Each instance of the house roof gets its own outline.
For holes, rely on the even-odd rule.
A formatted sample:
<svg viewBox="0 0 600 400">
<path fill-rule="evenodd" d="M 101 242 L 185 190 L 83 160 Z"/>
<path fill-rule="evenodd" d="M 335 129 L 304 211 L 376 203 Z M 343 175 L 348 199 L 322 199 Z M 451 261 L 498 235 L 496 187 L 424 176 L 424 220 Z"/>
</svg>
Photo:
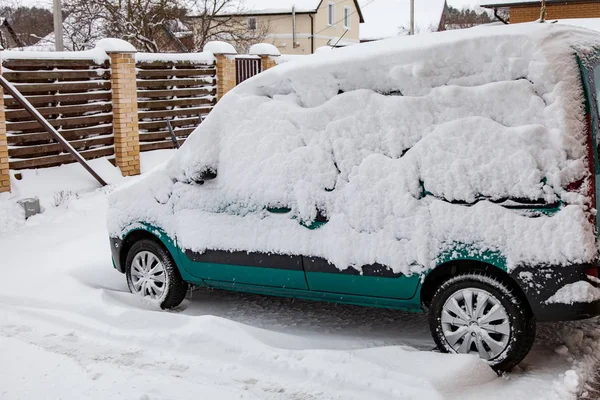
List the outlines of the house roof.
<svg viewBox="0 0 600 400">
<path fill-rule="evenodd" d="M 241 0 L 238 2 L 232 2 L 231 5 L 219 12 L 218 15 L 258 15 L 281 14 L 291 14 L 294 6 L 296 13 L 316 13 L 323 0 L 247 0 L 243 1 Z M 354 0 L 361 23 L 364 22 L 362 11 L 358 0 Z"/>
<path fill-rule="evenodd" d="M 481 7 L 491 8 L 498 7 L 505 7 L 525 5 L 534 5 L 536 4 L 541 5 L 541 0 L 482 0 Z M 547 3 L 583 3 L 596 2 L 599 0 L 546 0 Z"/>
<path fill-rule="evenodd" d="M 360 0 L 360 2 L 366 22 L 360 25 L 360 40 L 374 40 L 392 37 L 408 33 L 410 25 L 410 0 Z M 415 2 L 415 32 L 420 33 L 433 31 L 437 31 L 441 21 L 446 5 L 446 0 L 419 0 Z"/>
</svg>

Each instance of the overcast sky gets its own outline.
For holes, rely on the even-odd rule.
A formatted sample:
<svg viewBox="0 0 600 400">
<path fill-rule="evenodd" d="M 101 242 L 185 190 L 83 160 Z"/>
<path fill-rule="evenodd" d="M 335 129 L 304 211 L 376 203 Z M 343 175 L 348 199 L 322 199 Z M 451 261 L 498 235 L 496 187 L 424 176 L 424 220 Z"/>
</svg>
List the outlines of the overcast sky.
<svg viewBox="0 0 600 400">
<path fill-rule="evenodd" d="M 51 8 L 52 0 L 0 0 L 0 5 L 6 5 L 19 4 L 42 7 Z M 447 0 L 448 5 L 458 8 L 461 8 L 465 6 L 474 6 L 480 4 L 480 0 Z"/>
</svg>

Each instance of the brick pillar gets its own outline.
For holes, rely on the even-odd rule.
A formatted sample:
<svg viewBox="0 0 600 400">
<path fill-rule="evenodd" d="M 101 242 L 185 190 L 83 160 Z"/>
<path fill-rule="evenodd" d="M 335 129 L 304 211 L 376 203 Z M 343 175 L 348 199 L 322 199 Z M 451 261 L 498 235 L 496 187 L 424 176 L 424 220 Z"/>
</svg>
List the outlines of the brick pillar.
<svg viewBox="0 0 600 400">
<path fill-rule="evenodd" d="M 10 175 L 8 157 L 8 148 L 6 130 L 6 125 L 4 103 L 3 92 L 0 87 L 0 192 L 10 192 L 11 188 L 10 185 Z M 0 73 L 1 71 L 1 52 L 0 54 Z M 0 50 L 2 50 L 1 46 Z"/>
<path fill-rule="evenodd" d="M 220 54 L 214 54 L 216 59 L 217 77 L 217 99 L 220 100 L 225 94 L 236 86 L 236 64 L 234 55 Z"/>
<path fill-rule="evenodd" d="M 123 176 L 140 175 L 140 153 L 139 134 L 135 54 L 136 50 L 132 45 L 124 41 L 115 39 L 104 39 L 97 43 L 97 47 L 103 48 L 110 57 L 111 65 L 112 105 L 115 155 L 116 164 L 120 169 Z"/>
<path fill-rule="evenodd" d="M 260 58 L 261 56 L 262 71 L 265 71 L 277 65 L 277 62 L 276 58 L 280 56 L 261 55 Z"/>
</svg>

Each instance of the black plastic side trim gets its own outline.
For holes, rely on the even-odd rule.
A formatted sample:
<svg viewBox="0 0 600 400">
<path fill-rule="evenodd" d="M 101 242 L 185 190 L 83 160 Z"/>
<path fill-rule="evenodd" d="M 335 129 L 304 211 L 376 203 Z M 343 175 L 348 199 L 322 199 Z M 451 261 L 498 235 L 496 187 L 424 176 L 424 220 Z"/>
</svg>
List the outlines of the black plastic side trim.
<svg viewBox="0 0 600 400">
<path fill-rule="evenodd" d="M 255 267 L 302 271 L 302 256 L 295 256 L 275 254 L 271 254 L 256 252 L 250 252 L 236 251 L 232 252 L 221 250 L 208 250 L 202 253 L 196 252 L 189 250 L 185 250 L 185 255 L 192 261 L 197 262 Z"/>
<path fill-rule="evenodd" d="M 115 267 L 119 272 L 124 273 L 125 271 L 124 270 L 125 266 L 121 264 L 121 260 L 120 255 L 122 247 L 122 243 L 123 241 L 119 238 L 110 237 L 110 244 L 113 262 Z"/>
<path fill-rule="evenodd" d="M 401 273 L 394 273 L 392 269 L 384 265 L 378 263 L 361 266 L 362 273 L 357 268 L 349 267 L 343 270 L 338 269 L 334 264 L 329 263 L 326 259 L 319 257 L 303 257 L 304 268 L 306 272 L 315 272 L 334 273 L 352 275 L 372 276 L 374 277 L 397 278 L 404 275 Z"/>
<path fill-rule="evenodd" d="M 597 287 L 597 283 L 592 282 L 584 272 L 593 266 L 588 263 L 568 266 L 539 266 L 535 267 L 523 266 L 518 267 L 510 273 L 522 289 L 535 316 L 538 321 L 559 321 L 585 319 L 600 315 L 600 302 L 567 304 L 555 303 L 546 304 L 546 301 L 560 289 L 566 285 L 581 281 L 585 281 Z"/>
</svg>

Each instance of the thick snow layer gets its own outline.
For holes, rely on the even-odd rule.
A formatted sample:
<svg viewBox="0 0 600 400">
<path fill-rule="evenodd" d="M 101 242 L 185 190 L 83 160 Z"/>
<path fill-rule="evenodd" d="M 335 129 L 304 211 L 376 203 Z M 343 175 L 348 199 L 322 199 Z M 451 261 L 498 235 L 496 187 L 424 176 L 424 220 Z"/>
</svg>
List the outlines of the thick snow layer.
<svg viewBox="0 0 600 400">
<path fill-rule="evenodd" d="M 251 55 L 259 55 L 280 56 L 281 54 L 277 47 L 271 44 L 267 43 L 259 43 L 250 47 L 249 52 L 247 52 Z"/>
<path fill-rule="evenodd" d="M 196 53 L 136 53 L 135 57 L 137 61 L 145 62 L 162 61 L 187 61 L 201 63 L 211 64 L 215 62 L 215 58 L 212 52 L 208 51 Z"/>
<path fill-rule="evenodd" d="M 410 0 L 359 0 L 365 22 L 360 25 L 359 33 L 361 40 L 374 40 L 393 37 L 400 35 L 408 35 L 410 27 Z M 415 33 L 419 33 L 434 32 L 438 30 L 446 4 L 445 0 L 417 0 L 415 3 Z"/>
<path fill-rule="evenodd" d="M 76 195 L 56 206 L 48 206 L 45 212 L 0 235 L 2 288 L 0 297 L 0 393 L 2 400 L 28 399 L 196 399 L 200 397 L 213 400 L 246 399 L 443 400 L 574 400 L 578 398 L 598 398 L 595 392 L 585 394 L 600 362 L 600 319 L 577 322 L 540 324 L 533 349 L 521 366 L 499 378 L 475 356 L 449 355 L 430 352 L 434 346 L 425 316 L 386 310 L 197 289 L 176 312 L 160 312 L 156 307 L 128 293 L 125 276 L 112 269 L 105 225 L 106 195 L 113 187 L 90 192 L 84 181 L 80 189 L 69 185 Z M 16 190 L 43 198 L 45 194 L 66 190 L 66 179 L 53 171 L 62 167 L 40 170 L 39 179 L 47 178 L 43 193 L 36 193 L 32 174 L 13 184 Z M 145 171 L 175 151 L 141 153 Z M 0 210 L 16 199 L 0 195 Z M 116 185 L 140 179 L 123 177 Z"/>
<path fill-rule="evenodd" d="M 101 63 L 109 59 L 109 58 L 105 51 L 99 48 L 94 48 L 96 49 L 75 52 L 67 51 L 60 52 L 50 51 L 13 51 L 15 50 L 2 51 L 1 55 L 1 59 L 77 59 L 93 60 L 97 63 Z"/>
<path fill-rule="evenodd" d="M 230 44 L 226 42 L 218 41 L 211 41 L 206 43 L 203 49 L 203 53 L 226 54 L 238 54 L 234 47 Z"/>
<path fill-rule="evenodd" d="M 100 40 L 96 43 L 96 47 L 102 49 L 108 53 L 115 52 L 121 52 L 132 53 L 137 51 L 135 47 L 131 44 L 122 39 L 110 38 L 105 38 Z"/>
<path fill-rule="evenodd" d="M 580 281 L 575 283 L 566 285 L 562 287 L 552 296 L 546 300 L 546 303 L 561 303 L 565 304 L 584 303 L 588 303 L 600 300 L 600 289 L 585 281 Z"/>
<path fill-rule="evenodd" d="M 583 97 L 578 67 L 571 47 L 599 43 L 600 35 L 555 25 L 526 24 L 505 27 L 437 33 L 366 44 L 299 59 L 260 74 L 227 94 L 166 167 L 137 185 L 125 187 L 110 198 L 109 231 L 113 236 L 123 235 L 134 222 L 145 221 L 162 228 L 185 248 L 201 251 L 208 249 L 244 250 L 322 256 L 344 269 L 349 265 L 385 264 L 406 274 L 434 267 L 438 256 L 459 242 L 503 253 L 510 269 L 522 263 L 566 264 L 592 261 L 596 256 L 595 233 L 587 213 L 585 184 L 580 193 L 565 191 L 570 183 L 587 178 Z M 555 215 L 533 218 L 490 201 L 525 199 L 567 203 Z M 320 208 L 329 218 L 329 223 L 317 230 L 307 230 L 298 221 L 313 222 Z M 202 169 L 216 169 L 219 177 L 202 185 L 194 183 Z M 291 207 L 290 214 L 270 214 L 265 207 Z"/>
</svg>

